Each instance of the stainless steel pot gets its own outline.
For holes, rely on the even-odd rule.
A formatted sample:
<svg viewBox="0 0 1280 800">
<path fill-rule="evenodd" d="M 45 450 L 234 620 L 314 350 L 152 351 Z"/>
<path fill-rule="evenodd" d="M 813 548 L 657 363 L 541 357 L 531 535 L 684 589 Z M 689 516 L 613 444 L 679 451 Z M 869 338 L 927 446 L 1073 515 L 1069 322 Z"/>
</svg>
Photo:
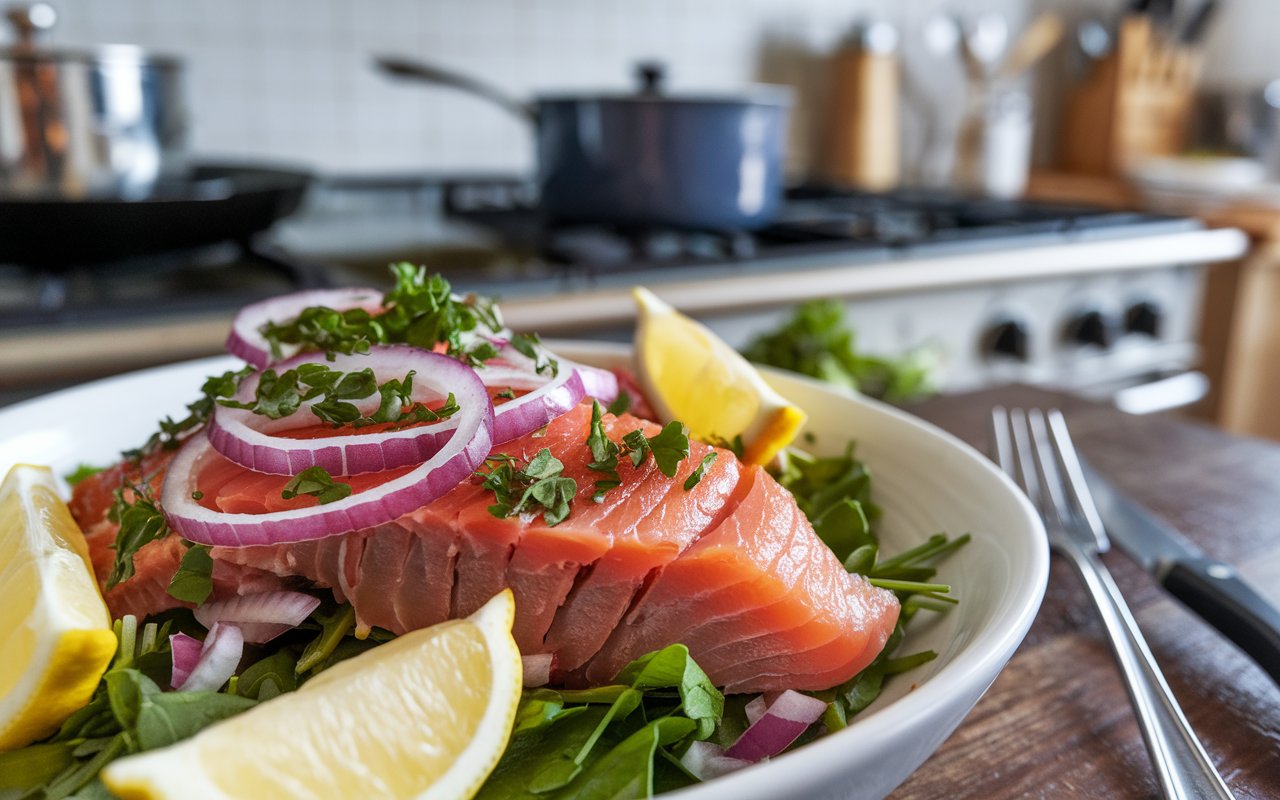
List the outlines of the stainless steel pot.
<svg viewBox="0 0 1280 800">
<path fill-rule="evenodd" d="M 0 50 L 0 196 L 72 199 L 108 196 L 131 198 L 146 196 L 161 174 L 178 165 L 185 141 L 186 113 L 181 86 L 182 64 L 175 58 L 153 54 L 133 46 L 115 45 L 81 49 L 53 49 L 38 41 L 55 23 L 58 15 L 50 5 L 42 4 L 10 7 L 7 15 L 17 34 L 16 44 Z"/>
</svg>

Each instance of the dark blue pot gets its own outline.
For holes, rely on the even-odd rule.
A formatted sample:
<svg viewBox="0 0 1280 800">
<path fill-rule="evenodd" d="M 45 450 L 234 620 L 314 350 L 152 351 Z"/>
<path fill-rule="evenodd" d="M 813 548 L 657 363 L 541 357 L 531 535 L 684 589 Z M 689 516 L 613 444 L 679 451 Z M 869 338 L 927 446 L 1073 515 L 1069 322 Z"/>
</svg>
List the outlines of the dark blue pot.
<svg viewBox="0 0 1280 800">
<path fill-rule="evenodd" d="M 537 103 L 539 180 L 542 209 L 555 221 L 615 224 L 628 227 L 659 226 L 722 230 L 758 228 L 769 223 L 777 213 L 783 190 L 783 170 L 790 104 L 787 92 L 762 90 L 756 98 L 678 98 L 640 95 L 592 98 L 540 98 Z"/>
</svg>

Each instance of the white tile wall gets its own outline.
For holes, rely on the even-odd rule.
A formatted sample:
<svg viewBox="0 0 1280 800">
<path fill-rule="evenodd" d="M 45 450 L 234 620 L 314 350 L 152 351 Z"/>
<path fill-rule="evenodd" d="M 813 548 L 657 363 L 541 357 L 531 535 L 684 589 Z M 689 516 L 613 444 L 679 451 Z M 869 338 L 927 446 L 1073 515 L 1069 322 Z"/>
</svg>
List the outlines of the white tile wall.
<svg viewBox="0 0 1280 800">
<path fill-rule="evenodd" d="M 822 61 L 856 20 L 877 15 L 903 28 L 908 51 L 920 48 L 918 30 L 926 16 L 942 11 L 998 9 L 1019 26 L 1033 2 L 1019 0 L 52 0 L 63 17 L 54 39 L 59 44 L 129 42 L 174 53 L 186 58 L 193 120 L 192 149 L 198 153 L 288 159 L 331 171 L 508 170 L 528 168 L 531 159 L 529 131 L 503 111 L 452 91 L 390 82 L 373 71 L 370 55 L 383 51 L 416 56 L 482 77 L 523 97 L 540 90 L 622 89 L 629 86 L 631 65 L 644 57 L 666 60 L 674 88 L 733 89 L 753 80 L 786 81 L 801 89 L 793 136 L 793 171 L 804 169 L 820 97 Z M 925 63 L 923 77 L 935 94 L 931 102 L 955 105 L 961 85 L 954 65 Z M 1040 5 L 1081 8 L 1079 0 L 1040 0 Z M 1094 0 L 1093 5 L 1114 5 L 1116 0 Z"/>
</svg>

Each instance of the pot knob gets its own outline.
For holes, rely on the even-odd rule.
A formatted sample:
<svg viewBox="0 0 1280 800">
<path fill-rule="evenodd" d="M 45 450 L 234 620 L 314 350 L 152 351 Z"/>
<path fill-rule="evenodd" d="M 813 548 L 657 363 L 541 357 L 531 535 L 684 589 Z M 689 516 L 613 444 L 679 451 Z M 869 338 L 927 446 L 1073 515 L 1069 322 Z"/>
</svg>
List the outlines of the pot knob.
<svg viewBox="0 0 1280 800">
<path fill-rule="evenodd" d="M 646 61 L 636 64 L 636 76 L 639 82 L 639 93 L 643 95 L 658 95 L 662 93 L 666 75 L 666 68 L 663 63 L 655 61 Z"/>
<path fill-rule="evenodd" d="M 1027 363 L 1030 356 L 1030 333 L 1026 324 L 1019 319 L 1005 319 L 988 327 L 983 338 L 982 347 L 988 358 L 1010 359 Z"/>
<path fill-rule="evenodd" d="M 1068 322 L 1066 328 L 1066 336 L 1067 340 L 1081 346 L 1094 346 L 1105 349 L 1111 346 L 1113 339 L 1113 324 L 1100 310 L 1091 309 L 1082 312 Z"/>
</svg>

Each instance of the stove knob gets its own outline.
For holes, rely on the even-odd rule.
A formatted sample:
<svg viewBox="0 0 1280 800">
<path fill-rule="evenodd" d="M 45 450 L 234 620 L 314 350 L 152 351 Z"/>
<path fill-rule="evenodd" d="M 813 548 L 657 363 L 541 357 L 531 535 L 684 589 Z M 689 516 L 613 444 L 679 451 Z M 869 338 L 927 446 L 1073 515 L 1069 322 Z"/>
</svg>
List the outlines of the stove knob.
<svg viewBox="0 0 1280 800">
<path fill-rule="evenodd" d="M 1154 338 L 1159 336 L 1163 315 L 1158 306 L 1148 301 L 1141 301 L 1130 306 L 1125 313 L 1124 327 L 1126 333 L 1144 334 Z"/>
<path fill-rule="evenodd" d="M 1079 314 L 1068 322 L 1066 328 L 1066 337 L 1068 341 L 1081 345 L 1093 345 L 1104 349 L 1111 346 L 1113 339 L 1113 326 L 1104 314 L 1097 310 L 1088 310 Z"/>
<path fill-rule="evenodd" d="M 1029 358 L 1029 343 L 1030 335 L 1026 325 L 1019 320 L 1006 320 L 990 326 L 984 337 L 983 350 L 990 357 L 1007 358 L 1026 362 Z"/>
</svg>

